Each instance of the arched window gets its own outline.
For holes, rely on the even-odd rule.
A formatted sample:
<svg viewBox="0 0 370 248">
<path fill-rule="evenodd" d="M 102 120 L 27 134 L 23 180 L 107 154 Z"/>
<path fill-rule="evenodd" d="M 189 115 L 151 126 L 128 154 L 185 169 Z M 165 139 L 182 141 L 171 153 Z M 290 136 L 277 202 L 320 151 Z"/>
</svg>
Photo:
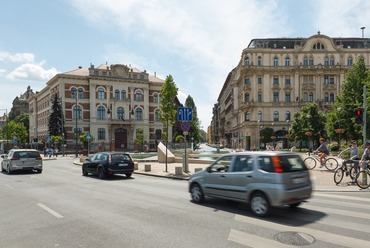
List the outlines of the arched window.
<svg viewBox="0 0 370 248">
<path fill-rule="evenodd" d="M 121 98 L 122 100 L 126 100 L 127 97 L 126 92 L 127 91 L 123 90 L 121 92 Z"/>
<path fill-rule="evenodd" d="M 245 58 L 245 65 L 250 65 L 250 60 L 248 56 Z"/>
<path fill-rule="evenodd" d="M 158 103 L 159 101 L 158 95 L 159 94 L 155 93 L 153 95 L 153 101 L 154 103 Z"/>
<path fill-rule="evenodd" d="M 312 54 L 309 58 L 309 63 L 310 67 L 312 65 L 314 65 L 314 60 Z"/>
<path fill-rule="evenodd" d="M 78 99 L 84 99 L 83 88 L 79 88 L 78 91 Z"/>
<path fill-rule="evenodd" d="M 325 102 L 329 102 L 329 95 L 326 91 L 324 95 L 324 100 Z"/>
<path fill-rule="evenodd" d="M 273 120 L 275 121 L 279 121 L 279 112 L 278 111 L 274 111 L 273 116 Z"/>
<path fill-rule="evenodd" d="M 259 111 L 258 114 L 257 120 L 262 121 L 262 111 Z"/>
<path fill-rule="evenodd" d="M 325 66 L 329 66 L 329 57 L 327 56 L 325 56 L 324 60 L 324 64 Z"/>
<path fill-rule="evenodd" d="M 76 99 L 77 95 L 77 88 L 73 87 L 71 89 L 71 97 L 72 99 Z"/>
<path fill-rule="evenodd" d="M 334 56 L 331 56 L 330 59 L 330 65 L 335 65 L 335 61 Z"/>
<path fill-rule="evenodd" d="M 143 119 L 143 112 L 141 108 L 137 108 L 135 111 L 135 119 L 138 121 L 142 121 Z"/>
<path fill-rule="evenodd" d="M 332 91 L 330 94 L 330 102 L 334 102 L 335 100 L 334 94 Z"/>
<path fill-rule="evenodd" d="M 290 58 L 288 55 L 285 59 L 285 66 L 290 66 Z"/>
<path fill-rule="evenodd" d="M 306 56 L 304 56 L 303 61 L 303 65 L 306 66 L 308 65 L 308 57 Z"/>
<path fill-rule="evenodd" d="M 250 121 L 250 112 L 246 112 L 245 115 L 245 121 Z"/>
<path fill-rule="evenodd" d="M 273 60 L 273 64 L 274 66 L 278 66 L 278 58 L 276 55 Z"/>
<path fill-rule="evenodd" d="M 104 89 L 103 88 L 99 88 L 98 91 L 98 99 L 105 99 L 104 93 Z"/>
<path fill-rule="evenodd" d="M 290 111 L 286 111 L 285 114 L 285 119 L 286 121 L 290 121 L 291 120 L 291 116 Z"/>
<path fill-rule="evenodd" d="M 313 49 L 319 50 L 323 50 L 324 49 L 324 45 L 322 43 L 318 42 L 313 45 Z"/>
<path fill-rule="evenodd" d="M 105 112 L 105 107 L 101 106 L 100 105 L 97 109 L 97 119 L 102 120 L 106 119 L 105 113 L 106 111 Z"/>
<path fill-rule="evenodd" d="M 83 119 L 82 118 L 82 110 L 81 106 L 77 105 L 77 106 L 75 105 L 73 109 L 73 120 L 74 118 L 75 120 L 77 115 L 77 119 Z"/>
<path fill-rule="evenodd" d="M 258 66 L 261 66 L 262 64 L 262 60 L 261 56 L 258 56 Z"/>
<path fill-rule="evenodd" d="M 116 89 L 115 92 L 115 99 L 118 100 L 120 99 L 120 93 L 118 89 Z"/>
<path fill-rule="evenodd" d="M 125 110 L 121 107 L 118 107 L 117 110 L 117 118 L 121 120 L 125 120 L 124 111 Z"/>
<path fill-rule="evenodd" d="M 161 110 L 157 109 L 156 109 L 154 113 L 154 121 L 156 122 L 160 122 L 161 120 L 160 121 L 159 111 Z"/>
<path fill-rule="evenodd" d="M 143 94 L 141 90 L 137 90 L 135 94 L 135 100 L 138 101 L 143 101 Z"/>
<path fill-rule="evenodd" d="M 353 64 L 353 60 L 351 56 L 350 55 L 347 59 L 347 66 L 352 66 Z"/>
</svg>

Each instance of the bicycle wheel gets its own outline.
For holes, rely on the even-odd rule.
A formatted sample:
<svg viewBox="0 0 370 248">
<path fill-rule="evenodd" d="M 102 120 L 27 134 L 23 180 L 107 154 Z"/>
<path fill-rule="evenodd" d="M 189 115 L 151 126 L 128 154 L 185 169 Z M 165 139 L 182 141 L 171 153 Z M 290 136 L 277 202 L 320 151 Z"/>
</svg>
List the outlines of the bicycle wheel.
<svg viewBox="0 0 370 248">
<path fill-rule="evenodd" d="M 304 159 L 304 162 L 308 170 L 311 170 L 315 168 L 316 166 L 316 161 L 315 159 L 311 157 L 306 157 L 308 158 Z"/>
<path fill-rule="evenodd" d="M 367 170 L 363 171 L 359 171 L 361 172 L 357 173 L 355 181 L 359 188 L 363 189 L 367 189 L 370 185 L 370 172 Z"/>
<path fill-rule="evenodd" d="M 337 184 L 341 183 L 342 180 L 345 172 L 343 168 L 339 168 L 339 169 L 335 171 L 334 176 L 334 182 Z"/>
<path fill-rule="evenodd" d="M 338 168 L 338 164 L 339 165 L 337 160 L 334 158 L 330 158 L 326 159 L 324 163 L 325 163 L 325 167 L 330 171 L 334 171 Z"/>
</svg>

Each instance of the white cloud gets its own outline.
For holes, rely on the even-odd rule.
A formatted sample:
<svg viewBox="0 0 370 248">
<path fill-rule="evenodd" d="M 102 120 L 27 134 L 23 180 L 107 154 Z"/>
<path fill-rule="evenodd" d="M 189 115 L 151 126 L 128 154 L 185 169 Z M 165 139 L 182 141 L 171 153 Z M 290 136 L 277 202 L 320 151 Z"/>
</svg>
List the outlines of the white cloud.
<svg viewBox="0 0 370 248">
<path fill-rule="evenodd" d="M 6 52 L 0 51 L 0 61 L 6 62 L 19 63 L 32 63 L 34 60 L 34 55 L 31 53 L 18 53 L 12 54 L 8 52 Z"/>
<path fill-rule="evenodd" d="M 44 69 L 43 67 L 43 63 L 37 64 L 26 63 L 21 65 L 15 69 L 6 76 L 7 79 L 14 80 L 20 79 L 21 80 L 43 81 L 46 82 L 54 76 L 54 75 L 58 73 L 58 71 L 54 68 L 48 69 Z"/>
</svg>

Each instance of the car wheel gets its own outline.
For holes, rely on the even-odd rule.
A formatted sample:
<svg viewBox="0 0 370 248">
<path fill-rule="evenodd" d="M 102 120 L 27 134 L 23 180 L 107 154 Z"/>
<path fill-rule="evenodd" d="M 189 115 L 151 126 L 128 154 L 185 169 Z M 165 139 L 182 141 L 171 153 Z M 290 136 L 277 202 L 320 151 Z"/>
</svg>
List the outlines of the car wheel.
<svg viewBox="0 0 370 248">
<path fill-rule="evenodd" d="M 192 185 L 191 188 L 190 193 L 191 191 L 191 198 L 193 202 L 197 203 L 201 203 L 204 199 L 204 195 L 201 188 L 199 184 L 196 183 Z"/>
<path fill-rule="evenodd" d="M 267 216 L 270 210 L 270 205 L 266 197 L 263 193 L 257 192 L 252 195 L 251 202 L 250 207 L 251 205 L 251 209 L 254 215 L 261 217 Z"/>
<path fill-rule="evenodd" d="M 6 172 L 7 170 L 7 174 L 11 174 L 10 165 L 8 165 L 7 168 Z"/>
<path fill-rule="evenodd" d="M 125 174 L 127 178 L 130 178 L 132 174 L 133 173 L 127 173 Z"/>
<path fill-rule="evenodd" d="M 83 176 L 87 176 L 88 174 L 86 167 L 87 166 L 82 166 L 82 174 Z"/>
<path fill-rule="evenodd" d="M 98 170 L 98 175 L 99 179 L 104 179 L 106 175 L 105 174 L 105 173 L 102 167 L 101 166 Z"/>
</svg>

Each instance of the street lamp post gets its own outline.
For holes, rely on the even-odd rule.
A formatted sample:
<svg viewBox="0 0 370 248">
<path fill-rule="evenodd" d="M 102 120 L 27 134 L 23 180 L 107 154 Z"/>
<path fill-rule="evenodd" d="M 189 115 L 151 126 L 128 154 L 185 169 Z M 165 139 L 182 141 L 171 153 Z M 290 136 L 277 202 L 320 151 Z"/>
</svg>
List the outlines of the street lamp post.
<svg viewBox="0 0 370 248">
<path fill-rule="evenodd" d="M 337 108 L 338 114 L 338 120 L 339 128 L 338 132 L 339 138 L 339 150 L 341 146 L 341 135 L 342 129 L 341 131 L 340 117 L 340 113 L 342 109 L 343 108 L 339 107 Z"/>
<path fill-rule="evenodd" d="M 73 88 L 72 92 L 74 92 L 75 98 L 76 99 L 75 106 L 75 153 L 76 159 L 78 156 L 78 92 L 76 88 Z"/>
</svg>

